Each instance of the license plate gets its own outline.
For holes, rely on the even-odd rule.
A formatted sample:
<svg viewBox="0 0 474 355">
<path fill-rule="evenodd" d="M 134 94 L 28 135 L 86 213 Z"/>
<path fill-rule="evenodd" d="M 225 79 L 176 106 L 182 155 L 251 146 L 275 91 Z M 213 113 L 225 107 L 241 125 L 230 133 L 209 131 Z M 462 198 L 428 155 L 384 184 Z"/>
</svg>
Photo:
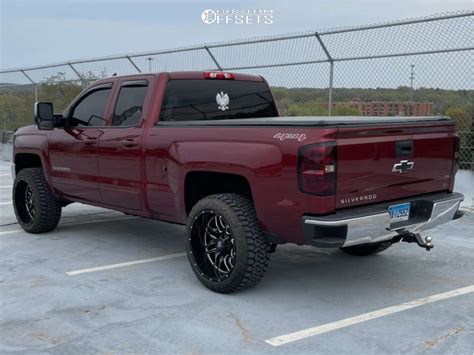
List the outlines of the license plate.
<svg viewBox="0 0 474 355">
<path fill-rule="evenodd" d="M 388 210 L 390 217 L 390 221 L 391 223 L 395 222 L 404 221 L 409 219 L 410 209 L 410 203 L 403 203 L 405 204 L 401 204 L 390 206 L 389 206 Z"/>
</svg>

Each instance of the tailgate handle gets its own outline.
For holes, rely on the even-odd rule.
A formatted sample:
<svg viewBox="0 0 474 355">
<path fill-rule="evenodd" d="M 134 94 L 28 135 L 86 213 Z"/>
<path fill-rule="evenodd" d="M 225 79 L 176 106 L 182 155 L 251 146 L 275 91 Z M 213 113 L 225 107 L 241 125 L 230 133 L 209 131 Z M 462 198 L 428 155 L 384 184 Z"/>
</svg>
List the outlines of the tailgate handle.
<svg viewBox="0 0 474 355">
<path fill-rule="evenodd" d="M 397 157 L 410 156 L 413 154 L 413 141 L 409 140 L 405 140 L 407 141 L 399 141 L 395 143 L 395 156 Z"/>
</svg>

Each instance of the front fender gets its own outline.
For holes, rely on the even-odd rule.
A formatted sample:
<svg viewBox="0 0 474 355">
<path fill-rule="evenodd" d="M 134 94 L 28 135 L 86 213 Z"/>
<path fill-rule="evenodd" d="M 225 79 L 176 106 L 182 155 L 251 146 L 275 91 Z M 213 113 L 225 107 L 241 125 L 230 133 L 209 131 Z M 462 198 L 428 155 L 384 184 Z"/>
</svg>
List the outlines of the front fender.
<svg viewBox="0 0 474 355">
<path fill-rule="evenodd" d="M 35 126 L 27 126 L 19 129 L 14 133 L 13 148 L 13 162 L 16 164 L 18 154 L 31 154 L 39 156 L 46 180 L 52 190 L 54 191 L 51 181 L 50 174 L 50 168 L 48 150 L 48 146 L 49 136 L 52 131 L 44 131 L 40 130 Z"/>
</svg>

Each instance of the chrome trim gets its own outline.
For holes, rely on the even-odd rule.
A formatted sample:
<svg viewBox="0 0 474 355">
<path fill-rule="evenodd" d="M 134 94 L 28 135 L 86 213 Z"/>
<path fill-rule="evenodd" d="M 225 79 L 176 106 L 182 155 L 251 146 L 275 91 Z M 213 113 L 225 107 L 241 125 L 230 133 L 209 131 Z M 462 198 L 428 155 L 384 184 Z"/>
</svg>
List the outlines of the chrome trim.
<svg viewBox="0 0 474 355">
<path fill-rule="evenodd" d="M 460 204 L 464 199 L 462 196 L 458 198 L 437 202 L 435 202 L 433 207 L 432 214 L 428 221 L 412 226 L 414 228 L 409 230 L 412 232 L 420 232 L 431 229 L 441 224 L 448 222 L 453 219 L 456 212 L 459 208 Z"/>
<path fill-rule="evenodd" d="M 381 213 L 353 218 L 334 220 L 326 220 L 322 218 L 312 217 L 304 217 L 304 224 L 313 225 L 324 227 L 333 226 L 347 226 L 347 234 L 343 247 L 369 243 L 375 243 L 389 240 L 398 235 L 404 232 L 420 233 L 452 220 L 461 203 L 464 199 L 462 195 L 457 194 L 455 197 L 438 201 L 433 201 L 432 213 L 428 220 L 415 224 L 398 227 L 392 229 L 390 225 L 390 217 L 388 211 Z"/>
</svg>

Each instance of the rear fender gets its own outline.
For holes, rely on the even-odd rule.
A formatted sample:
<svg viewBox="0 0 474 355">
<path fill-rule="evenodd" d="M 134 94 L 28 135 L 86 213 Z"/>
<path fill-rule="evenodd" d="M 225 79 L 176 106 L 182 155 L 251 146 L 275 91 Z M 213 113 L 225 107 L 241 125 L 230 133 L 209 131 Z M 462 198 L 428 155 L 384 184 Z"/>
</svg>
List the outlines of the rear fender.
<svg viewBox="0 0 474 355">
<path fill-rule="evenodd" d="M 185 182 L 185 178 L 188 173 L 192 171 L 201 171 L 232 174 L 239 175 L 245 178 L 249 183 L 256 208 L 258 214 L 260 204 L 264 203 L 264 198 L 255 187 L 264 179 L 279 175 L 283 167 L 282 160 L 282 153 L 280 147 L 274 144 L 247 142 L 227 142 L 216 141 L 212 142 L 186 142 L 174 143 L 170 149 L 171 158 L 168 167 L 169 180 L 171 184 L 180 184 L 171 188 L 179 193 L 178 209 L 181 215 L 185 215 L 185 201 L 184 196 Z"/>
</svg>

